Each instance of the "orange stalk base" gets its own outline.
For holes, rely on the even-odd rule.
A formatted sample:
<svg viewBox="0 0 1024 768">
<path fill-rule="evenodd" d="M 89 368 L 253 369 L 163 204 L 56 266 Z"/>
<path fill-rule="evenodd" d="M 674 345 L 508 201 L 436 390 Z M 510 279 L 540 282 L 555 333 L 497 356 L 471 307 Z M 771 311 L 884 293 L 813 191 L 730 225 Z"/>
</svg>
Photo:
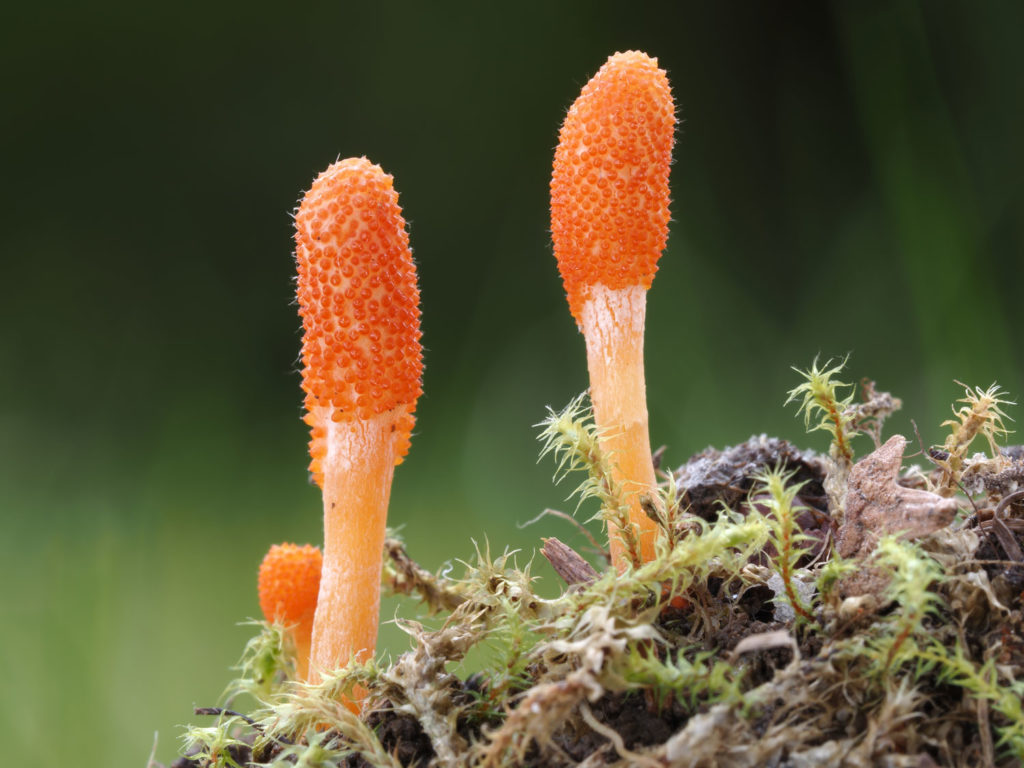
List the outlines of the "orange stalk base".
<svg viewBox="0 0 1024 768">
<path fill-rule="evenodd" d="M 347 664 L 353 656 L 361 661 L 371 658 L 375 650 L 378 630 L 382 555 L 388 505 L 394 469 L 396 449 L 395 431 L 400 408 L 365 420 L 331 422 L 329 409 L 322 409 L 318 415 L 327 428 L 325 457 L 323 462 L 324 540 L 323 567 L 313 629 L 310 662 L 310 681 L 317 682 L 323 673 L 330 673 Z"/>
<path fill-rule="evenodd" d="M 296 626 L 291 629 L 291 634 L 296 652 L 296 675 L 298 680 L 304 681 L 308 680 L 310 653 L 311 651 L 311 637 L 309 632 L 304 630 L 300 627 Z"/>
<path fill-rule="evenodd" d="M 641 496 L 648 495 L 656 499 L 656 481 L 651 455 L 643 358 L 644 325 L 646 306 L 646 291 L 641 285 L 614 290 L 599 284 L 592 286 L 581 313 L 581 326 L 586 341 L 591 396 L 596 424 L 601 432 L 600 443 L 612 466 L 613 479 L 622 487 L 629 509 L 629 517 L 638 534 L 641 560 L 646 563 L 654 558 L 655 523 L 647 516 L 640 504 Z M 610 526 L 609 537 L 613 564 L 621 571 L 628 565 L 628 558 L 618 529 Z"/>
</svg>

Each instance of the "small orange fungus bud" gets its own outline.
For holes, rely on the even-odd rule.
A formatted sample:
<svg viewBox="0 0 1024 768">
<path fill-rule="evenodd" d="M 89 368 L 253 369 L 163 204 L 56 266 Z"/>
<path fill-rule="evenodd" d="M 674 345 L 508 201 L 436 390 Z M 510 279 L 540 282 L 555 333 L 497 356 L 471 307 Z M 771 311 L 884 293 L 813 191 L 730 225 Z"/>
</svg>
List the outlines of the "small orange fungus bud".
<svg viewBox="0 0 1024 768">
<path fill-rule="evenodd" d="M 310 545 L 300 546 L 295 544 L 286 543 L 272 546 L 259 566 L 258 587 L 260 606 L 266 620 L 290 628 L 297 653 L 297 663 L 300 679 L 304 679 L 308 665 L 310 642 L 321 577 L 322 557 L 320 549 Z"/>
<path fill-rule="evenodd" d="M 311 545 L 300 546 L 295 544 L 286 543 L 272 546 L 259 567 L 259 596 L 261 609 L 267 621 L 279 623 L 286 626 L 299 624 L 305 621 L 311 622 L 315 610 L 322 564 L 322 556 L 319 548 Z"/>
<path fill-rule="evenodd" d="M 418 286 L 406 227 L 391 176 L 365 158 L 351 158 L 335 163 L 320 174 L 304 197 L 295 218 L 299 309 L 304 331 L 302 350 L 303 389 L 306 394 L 307 422 L 312 427 L 311 470 L 322 488 L 326 427 L 321 418 L 327 408 L 332 421 L 365 420 L 395 409 L 401 413 L 395 429 L 396 463 L 407 453 L 416 400 L 421 393 L 422 359 Z"/>
<path fill-rule="evenodd" d="M 658 67 L 656 60 L 640 52 L 631 51 L 612 55 L 582 90 L 566 117 L 560 133 L 551 183 L 551 227 L 555 253 L 574 319 L 580 324 L 582 307 L 596 283 L 613 290 L 638 285 L 649 290 L 667 239 L 669 216 L 669 175 L 676 120 L 672 95 L 666 73 Z"/>
</svg>

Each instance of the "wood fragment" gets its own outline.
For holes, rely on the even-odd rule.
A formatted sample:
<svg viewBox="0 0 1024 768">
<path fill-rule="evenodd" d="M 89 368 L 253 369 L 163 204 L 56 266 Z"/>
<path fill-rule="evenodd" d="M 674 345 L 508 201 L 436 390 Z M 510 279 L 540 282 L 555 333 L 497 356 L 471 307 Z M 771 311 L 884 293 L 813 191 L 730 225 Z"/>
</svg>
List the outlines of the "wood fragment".
<svg viewBox="0 0 1024 768">
<path fill-rule="evenodd" d="M 583 584 L 588 584 L 596 580 L 600 574 L 581 556 L 571 548 L 556 538 L 552 537 L 543 539 L 543 546 L 540 552 L 550 563 L 555 571 L 570 587 Z"/>
</svg>

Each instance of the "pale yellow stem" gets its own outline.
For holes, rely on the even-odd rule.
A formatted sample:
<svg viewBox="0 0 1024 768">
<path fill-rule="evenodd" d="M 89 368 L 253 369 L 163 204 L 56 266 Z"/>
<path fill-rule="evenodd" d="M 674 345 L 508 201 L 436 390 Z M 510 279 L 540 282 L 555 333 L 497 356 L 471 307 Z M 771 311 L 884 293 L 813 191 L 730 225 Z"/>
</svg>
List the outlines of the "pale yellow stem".
<svg viewBox="0 0 1024 768">
<path fill-rule="evenodd" d="M 310 680 L 317 682 L 321 673 L 331 672 L 347 664 L 353 656 L 361 661 L 370 658 L 375 650 L 378 628 L 382 555 L 388 504 L 395 462 L 395 427 L 399 414 L 395 409 L 367 420 L 331 422 L 329 409 L 322 409 L 318 415 L 327 428 L 327 449 L 323 464 L 324 536 L 323 566 L 313 628 L 310 661 Z"/>
<path fill-rule="evenodd" d="M 645 495 L 655 498 L 656 482 L 650 448 L 643 355 L 646 291 L 641 285 L 614 290 L 599 284 L 592 287 L 581 311 L 581 325 L 586 342 L 591 394 L 595 421 L 602 435 L 600 443 L 612 466 L 613 479 L 620 485 L 629 508 L 629 518 L 639 537 L 641 559 L 646 562 L 654 558 L 655 523 L 647 516 L 640 504 L 641 497 Z M 621 571 L 627 566 L 627 560 L 619 529 L 615 528 L 609 534 L 613 564 Z"/>
</svg>

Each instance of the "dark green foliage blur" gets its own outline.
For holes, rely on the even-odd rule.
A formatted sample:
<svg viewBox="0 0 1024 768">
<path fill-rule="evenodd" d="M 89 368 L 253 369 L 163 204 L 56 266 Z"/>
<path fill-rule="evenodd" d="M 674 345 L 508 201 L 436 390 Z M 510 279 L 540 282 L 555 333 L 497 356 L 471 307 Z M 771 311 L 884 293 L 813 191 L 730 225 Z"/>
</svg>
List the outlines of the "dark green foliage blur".
<svg viewBox="0 0 1024 768">
<path fill-rule="evenodd" d="M 960 381 L 1024 395 L 1019 297 L 1024 239 L 1024 4 L 885 2 L 839 3 L 511 3 L 21 3 L 4 11 L 0 30 L 0 573 L 4 584 L 0 625 L 0 719 L 5 765 L 144 766 L 158 730 L 157 761 L 170 763 L 193 705 L 215 705 L 251 630 L 236 623 L 258 614 L 254 570 L 271 542 L 320 540 L 319 495 L 308 482 L 298 374 L 299 325 L 293 300 L 290 211 L 316 174 L 339 156 L 365 155 L 394 175 L 420 270 L 426 373 L 411 453 L 396 475 L 391 514 L 414 556 L 431 568 L 472 555 L 474 541 L 531 552 L 543 534 L 586 546 L 567 524 L 554 519 L 519 528 L 547 506 L 572 510 L 547 463 L 536 464 L 535 422 L 588 386 L 583 345 L 566 308 L 548 238 L 547 187 L 560 120 L 584 83 L 615 50 L 645 49 L 668 71 L 681 116 L 673 175 L 673 229 L 648 301 L 647 376 L 652 439 L 673 466 L 709 444 L 722 447 L 766 431 L 824 450 L 828 437 L 805 434 L 784 397 L 814 357 L 850 354 L 847 381 L 869 376 L 906 403 L 889 428 L 938 444 Z M 388 625 L 381 647 L 400 653 L 406 638 Z M 415 605 L 388 602 L 383 617 L 416 615 Z M 545 563 L 534 570 L 556 589 Z"/>
</svg>

